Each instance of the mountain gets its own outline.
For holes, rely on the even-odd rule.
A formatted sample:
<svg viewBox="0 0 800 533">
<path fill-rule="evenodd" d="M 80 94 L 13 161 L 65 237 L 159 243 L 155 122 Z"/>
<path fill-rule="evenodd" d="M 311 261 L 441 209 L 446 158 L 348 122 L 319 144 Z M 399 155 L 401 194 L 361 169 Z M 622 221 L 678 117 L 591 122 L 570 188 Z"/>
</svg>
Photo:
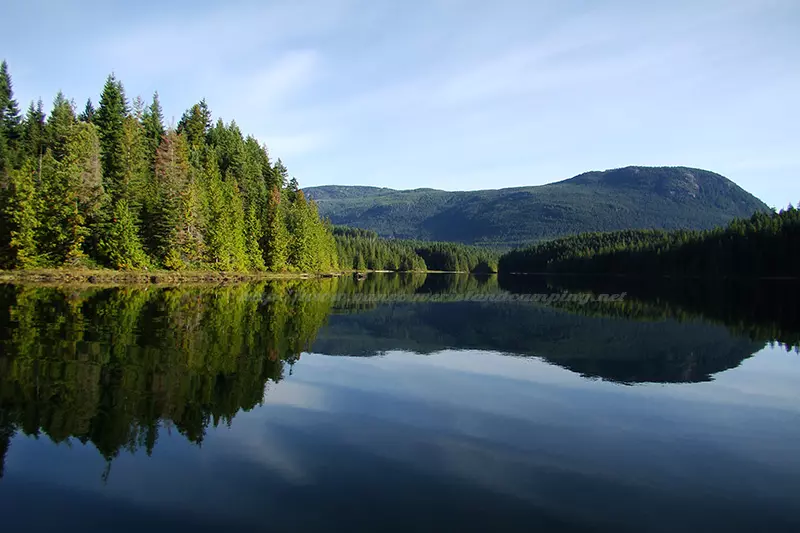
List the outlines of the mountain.
<svg viewBox="0 0 800 533">
<path fill-rule="evenodd" d="M 432 189 L 397 190 L 386 188 L 355 186 L 323 186 L 304 189 L 306 195 L 317 202 L 321 214 L 330 218 L 333 223 L 373 230 L 385 237 L 403 238 L 512 246 L 581 232 L 644 228 L 674 229 L 679 228 L 704 229 L 724 224 L 736 217 L 746 217 L 757 211 L 769 209 L 764 203 L 723 176 L 709 171 L 684 167 L 627 167 L 613 170 L 588 172 L 563 181 L 544 185 L 490 190 L 452 192 Z"/>
</svg>

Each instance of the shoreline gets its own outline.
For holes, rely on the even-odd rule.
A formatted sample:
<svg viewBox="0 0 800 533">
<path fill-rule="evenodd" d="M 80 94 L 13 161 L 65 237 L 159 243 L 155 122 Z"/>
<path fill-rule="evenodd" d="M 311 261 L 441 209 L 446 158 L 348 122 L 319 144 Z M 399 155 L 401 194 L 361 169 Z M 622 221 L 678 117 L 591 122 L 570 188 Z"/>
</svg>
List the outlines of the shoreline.
<svg viewBox="0 0 800 533">
<path fill-rule="evenodd" d="M 268 272 L 184 271 L 167 271 L 163 270 L 145 271 L 127 271 L 107 269 L 87 269 L 53 268 L 46 269 L 0 270 L 0 283 L 40 283 L 44 284 L 57 283 L 114 284 L 165 284 L 188 283 L 234 283 L 258 281 L 332 278 L 342 276 L 343 272 L 321 272 L 317 273 L 285 272 L 278 273 Z"/>
<path fill-rule="evenodd" d="M 418 271 L 400 272 L 381 270 L 354 271 L 348 270 L 325 272 L 242 272 L 207 271 L 203 270 L 193 271 L 175 271 L 157 270 L 149 271 L 135 270 L 129 271 L 106 269 L 60 268 L 37 268 L 35 269 L 9 270 L 0 270 L 0 284 L 7 283 L 62 284 L 110 285 L 121 284 L 147 285 L 170 284 L 220 284 L 280 280 L 327 279 L 357 274 L 386 273 L 431 274 L 446 273 L 437 271 Z"/>
</svg>

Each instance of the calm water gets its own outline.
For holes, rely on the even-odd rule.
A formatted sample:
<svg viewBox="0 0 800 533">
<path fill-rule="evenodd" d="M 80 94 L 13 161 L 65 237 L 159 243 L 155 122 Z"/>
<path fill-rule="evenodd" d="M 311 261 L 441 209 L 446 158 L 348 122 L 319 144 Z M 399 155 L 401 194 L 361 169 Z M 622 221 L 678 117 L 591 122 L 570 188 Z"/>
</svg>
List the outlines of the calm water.
<svg viewBox="0 0 800 533">
<path fill-rule="evenodd" d="M 684 531 L 800 531 L 800 369 L 797 285 L 784 282 L 746 285 L 648 285 L 616 281 L 375 275 L 364 281 L 341 279 L 213 287 L 56 288 L 0 285 L 0 513 L 4 530 L 157 531 L 529 531 L 533 530 Z M 620 302 L 531 302 L 530 293 L 627 293 Z"/>
</svg>

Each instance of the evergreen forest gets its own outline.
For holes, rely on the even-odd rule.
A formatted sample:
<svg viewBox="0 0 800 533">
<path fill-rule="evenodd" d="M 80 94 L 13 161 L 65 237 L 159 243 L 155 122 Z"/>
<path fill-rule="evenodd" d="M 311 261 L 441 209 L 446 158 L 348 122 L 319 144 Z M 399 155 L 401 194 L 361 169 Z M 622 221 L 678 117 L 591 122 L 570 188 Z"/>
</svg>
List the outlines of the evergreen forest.
<svg viewBox="0 0 800 533">
<path fill-rule="evenodd" d="M 540 243 L 530 247 L 509 252 L 500 258 L 498 270 L 502 273 L 544 273 L 652 275 L 687 277 L 797 277 L 800 273 L 800 210 L 791 206 L 779 212 L 759 212 L 746 219 L 735 219 L 726 226 L 704 231 L 676 230 L 630 230 L 600 233 L 585 233 Z"/>
<path fill-rule="evenodd" d="M 490 248 L 468 245 L 452 242 L 432 242 L 413 240 L 391 239 L 382 239 L 375 231 L 341 226 L 335 226 L 334 231 L 339 261 L 343 269 L 350 269 L 358 271 L 371 270 L 410 271 L 437 271 L 483 273 L 496 273 L 499 253 Z"/>
<path fill-rule="evenodd" d="M 55 97 L 48 116 L 40 99 L 23 113 L 15 99 L 9 68 L 5 60 L 0 67 L 0 268 L 78 266 L 123 269 L 201 269 L 227 271 L 324 271 L 339 268 L 331 227 L 319 217 L 315 204 L 307 199 L 280 159 L 272 160 L 267 149 L 252 136 L 245 136 L 234 121 L 214 120 L 205 99 L 189 107 L 175 127 L 166 126 L 157 92 L 148 103 L 140 98 L 128 99 L 122 82 L 112 74 L 107 79 L 96 107 L 90 98 L 81 111 L 60 91 Z"/>
</svg>

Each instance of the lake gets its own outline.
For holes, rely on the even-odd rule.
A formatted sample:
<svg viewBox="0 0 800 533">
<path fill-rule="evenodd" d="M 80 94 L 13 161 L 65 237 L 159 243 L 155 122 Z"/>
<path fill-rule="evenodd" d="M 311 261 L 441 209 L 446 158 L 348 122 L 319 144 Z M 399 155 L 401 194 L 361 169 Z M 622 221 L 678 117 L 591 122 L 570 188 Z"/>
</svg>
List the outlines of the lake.
<svg viewBox="0 0 800 533">
<path fill-rule="evenodd" d="M 332 531 L 800 531 L 800 377 L 798 289 L 796 282 L 658 282 L 611 279 L 372 274 L 364 280 L 349 277 L 216 286 L 82 286 L 0 285 L 0 514 L 5 531 Z"/>
</svg>

